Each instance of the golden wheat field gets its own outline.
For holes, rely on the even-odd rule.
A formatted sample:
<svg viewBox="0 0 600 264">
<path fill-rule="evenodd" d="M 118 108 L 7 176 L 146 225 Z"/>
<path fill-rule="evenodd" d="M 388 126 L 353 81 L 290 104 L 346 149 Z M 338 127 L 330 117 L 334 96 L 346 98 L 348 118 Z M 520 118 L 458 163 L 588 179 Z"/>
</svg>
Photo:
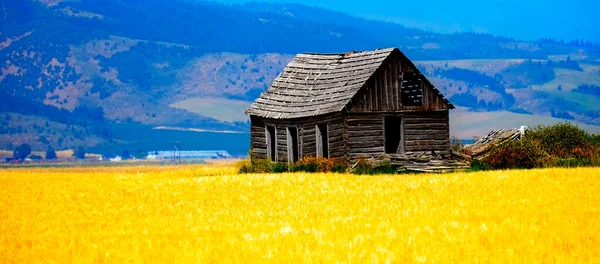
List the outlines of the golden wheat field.
<svg viewBox="0 0 600 264">
<path fill-rule="evenodd" d="M 421 263 L 436 262 L 562 262 L 600 262 L 600 168 L 565 169 L 417 175 L 375 176 L 358 176 L 347 174 L 309 174 L 237 175 L 235 167 L 224 165 L 211 166 L 74 168 L 62 169 L 0 169 L 0 263 L 75 262 L 161 262 L 242 263 L 285 262 Z"/>
</svg>

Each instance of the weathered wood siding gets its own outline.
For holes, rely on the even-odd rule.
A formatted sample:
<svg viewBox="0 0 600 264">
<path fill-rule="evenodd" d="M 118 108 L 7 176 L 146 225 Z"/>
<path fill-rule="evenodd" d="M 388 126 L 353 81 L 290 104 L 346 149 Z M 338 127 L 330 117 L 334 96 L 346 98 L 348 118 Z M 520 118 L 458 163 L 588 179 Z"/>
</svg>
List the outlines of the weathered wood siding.
<svg viewBox="0 0 600 264">
<path fill-rule="evenodd" d="M 406 110 L 443 110 L 449 107 L 443 97 L 423 75 L 415 70 L 410 62 L 400 56 L 392 55 L 385 60 L 381 66 L 352 100 L 350 104 L 350 112 L 392 112 Z"/>
<path fill-rule="evenodd" d="M 384 152 L 384 130 L 383 115 L 379 114 L 350 114 L 347 118 L 348 149 L 349 159 L 352 161 L 361 156 L 368 157 L 381 156 Z"/>
<path fill-rule="evenodd" d="M 287 127 L 296 126 L 298 131 L 299 157 L 310 156 L 316 156 L 317 152 L 316 147 L 316 124 L 328 124 L 329 148 L 329 157 L 343 157 L 345 153 L 344 136 L 344 117 L 340 112 L 338 114 L 327 115 L 318 117 L 285 120 L 277 119 L 269 119 L 251 116 L 251 152 L 258 158 L 267 158 L 267 144 L 265 128 L 266 125 L 271 125 L 276 127 L 277 135 L 277 161 L 284 162 L 288 161 L 287 132 Z"/>
<path fill-rule="evenodd" d="M 267 158 L 267 142 L 265 126 L 264 120 L 255 116 L 251 116 L 250 141 L 251 139 L 251 153 L 255 156 L 259 158 Z"/>
<path fill-rule="evenodd" d="M 385 153 L 384 118 L 390 116 L 402 117 L 404 121 L 403 134 L 404 135 L 403 142 L 405 152 L 429 152 L 434 151 L 445 156 L 449 150 L 449 120 L 448 111 L 424 111 L 418 112 L 404 111 L 406 112 L 386 113 L 351 113 L 347 115 L 347 127 L 348 157 L 352 163 L 359 157 L 379 157 Z"/>
<path fill-rule="evenodd" d="M 449 151 L 449 111 L 409 112 L 404 114 L 405 121 L 404 128 L 405 142 L 404 142 L 406 152 L 429 152 L 433 151 L 445 154 Z"/>
</svg>

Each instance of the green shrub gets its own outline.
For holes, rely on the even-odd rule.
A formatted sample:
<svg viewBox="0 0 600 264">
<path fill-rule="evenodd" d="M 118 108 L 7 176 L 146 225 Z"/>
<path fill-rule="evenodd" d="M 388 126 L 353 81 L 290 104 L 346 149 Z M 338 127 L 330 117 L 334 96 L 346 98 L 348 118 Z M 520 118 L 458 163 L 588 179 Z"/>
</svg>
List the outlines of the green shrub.
<svg viewBox="0 0 600 264">
<path fill-rule="evenodd" d="M 572 158 L 591 157 L 593 154 L 587 150 L 593 145 L 592 140 L 592 136 L 577 126 L 567 122 L 566 122 L 548 126 L 540 126 L 527 133 L 523 141 L 535 142 L 538 143 L 542 150 L 551 156 L 561 158 Z"/>
<path fill-rule="evenodd" d="M 310 173 L 319 172 L 320 170 L 318 162 L 316 158 L 310 157 L 304 157 L 292 165 L 290 171 L 295 172 L 306 172 Z"/>
<path fill-rule="evenodd" d="M 472 170 L 493 169 L 531 168 L 542 167 L 565 167 L 596 166 L 600 165 L 600 135 L 592 135 L 572 124 L 568 123 L 560 123 L 552 126 L 540 126 L 526 133 L 524 137 L 518 142 L 510 142 L 499 146 L 493 147 L 488 156 L 480 162 L 474 160 L 471 164 Z"/>
<path fill-rule="evenodd" d="M 332 168 L 331 167 L 331 172 L 338 173 L 343 173 L 347 171 L 348 170 L 348 166 L 346 162 L 339 162 L 335 164 L 334 164 Z"/>
<path fill-rule="evenodd" d="M 267 159 L 265 159 L 253 158 L 251 161 L 252 167 L 254 171 L 254 173 L 265 173 L 272 172 L 274 164 L 275 163 Z"/>
<path fill-rule="evenodd" d="M 288 167 L 287 163 L 279 162 L 278 163 L 274 163 L 272 166 L 272 172 L 275 173 L 281 173 L 288 172 Z"/>
<path fill-rule="evenodd" d="M 253 172 L 251 163 L 250 159 L 243 159 L 245 160 L 240 160 L 237 164 L 238 169 L 239 167 L 239 173 L 242 174 L 252 173 Z"/>
<path fill-rule="evenodd" d="M 355 174 L 362 175 L 389 174 L 396 174 L 397 170 L 392 166 L 392 163 L 389 157 L 384 157 L 377 159 L 367 159 L 363 157 L 358 158 L 356 163 L 353 167 L 353 171 Z"/>
<path fill-rule="evenodd" d="M 387 159 L 383 158 L 385 159 L 379 161 L 375 167 L 374 170 L 375 174 L 395 174 L 397 173 L 397 169 L 394 168 L 390 159 Z"/>
<path fill-rule="evenodd" d="M 262 159 L 255 156 L 254 154 L 250 153 L 251 158 L 240 161 L 237 165 L 239 169 L 239 173 L 269 173 L 273 171 L 273 167 L 275 166 L 275 162 L 273 162 L 267 159 Z"/>
<path fill-rule="evenodd" d="M 476 159 L 475 159 L 471 161 L 470 166 L 470 171 L 476 172 L 479 171 L 483 171 L 488 170 L 490 169 L 486 162 Z"/>
<path fill-rule="evenodd" d="M 306 172 L 310 173 L 321 172 L 333 172 L 342 173 L 347 171 L 348 165 L 344 159 L 336 158 L 310 157 L 310 156 L 302 158 L 294 164 L 288 164 L 284 162 L 273 162 L 269 160 L 259 158 L 254 156 L 250 159 L 246 159 L 238 162 L 239 173 L 272 173 L 295 172 Z"/>
<path fill-rule="evenodd" d="M 596 160 L 588 158 L 566 158 L 562 159 L 560 158 L 556 158 L 554 162 L 554 166 L 559 167 L 571 168 L 572 167 L 581 167 L 596 166 L 600 164 L 598 160 Z"/>
<path fill-rule="evenodd" d="M 483 167 L 487 167 L 491 169 L 529 169 L 537 167 L 542 164 L 543 153 L 539 147 L 531 142 L 523 141 L 518 142 L 509 142 L 493 148 L 488 156 L 483 161 L 487 164 Z"/>
<path fill-rule="evenodd" d="M 355 174 L 362 175 L 370 175 L 374 174 L 374 168 L 370 161 L 368 159 L 364 158 L 358 158 L 358 159 L 356 163 L 353 167 L 353 171 Z"/>
<path fill-rule="evenodd" d="M 590 135 L 591 140 L 593 145 L 598 146 L 600 146 L 600 134 L 592 134 L 594 135 Z"/>
<path fill-rule="evenodd" d="M 336 172 L 341 173 L 347 170 L 348 166 L 345 160 L 340 158 L 328 158 L 307 156 L 302 158 L 294 164 L 290 166 L 290 171 L 294 172 L 298 172 L 300 171 L 312 173 L 317 172 Z"/>
</svg>

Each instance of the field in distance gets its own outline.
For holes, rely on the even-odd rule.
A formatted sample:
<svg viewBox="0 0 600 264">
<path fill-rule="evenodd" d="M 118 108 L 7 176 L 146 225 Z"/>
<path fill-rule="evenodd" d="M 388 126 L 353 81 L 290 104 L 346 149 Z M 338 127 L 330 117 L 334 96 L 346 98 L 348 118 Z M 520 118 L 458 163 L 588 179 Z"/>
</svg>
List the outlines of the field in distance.
<svg viewBox="0 0 600 264">
<path fill-rule="evenodd" d="M 0 169 L 0 263 L 43 262 L 262 262 L 273 260 L 284 262 L 503 262 L 599 262 L 600 256 L 597 246 L 600 242 L 600 187 L 597 183 L 600 168 L 523 170 L 470 173 L 373 176 L 359 176 L 347 174 L 260 174 L 238 175 L 236 167 L 226 164 L 215 164 L 203 166 L 144 166 L 93 168 L 43 169 Z"/>
</svg>

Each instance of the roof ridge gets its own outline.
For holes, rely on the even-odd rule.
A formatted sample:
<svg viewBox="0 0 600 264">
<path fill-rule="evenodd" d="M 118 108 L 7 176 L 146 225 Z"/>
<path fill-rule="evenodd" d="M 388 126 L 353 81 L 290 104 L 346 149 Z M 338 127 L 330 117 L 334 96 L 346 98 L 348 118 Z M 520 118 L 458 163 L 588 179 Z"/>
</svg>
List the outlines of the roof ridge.
<svg viewBox="0 0 600 264">
<path fill-rule="evenodd" d="M 391 50 L 398 48 L 396 47 L 390 47 L 386 48 L 379 48 L 372 50 L 364 50 L 360 51 L 354 50 L 350 52 L 344 53 L 329 53 L 309 52 L 305 52 L 299 54 L 310 55 L 314 55 L 333 56 L 344 56 L 350 54 L 350 53 L 355 54 L 365 53 L 372 52 L 380 51 Z"/>
</svg>

